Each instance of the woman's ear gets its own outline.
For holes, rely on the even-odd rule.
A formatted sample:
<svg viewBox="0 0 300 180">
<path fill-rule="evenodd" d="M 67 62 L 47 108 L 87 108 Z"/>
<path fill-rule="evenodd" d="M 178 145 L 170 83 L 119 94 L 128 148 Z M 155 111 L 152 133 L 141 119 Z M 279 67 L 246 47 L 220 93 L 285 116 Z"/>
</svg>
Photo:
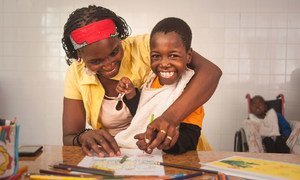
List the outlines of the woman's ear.
<svg viewBox="0 0 300 180">
<path fill-rule="evenodd" d="M 82 52 L 79 48 L 79 50 L 76 50 L 77 54 L 78 59 L 77 57 L 78 62 L 79 61 L 82 61 Z"/>
</svg>

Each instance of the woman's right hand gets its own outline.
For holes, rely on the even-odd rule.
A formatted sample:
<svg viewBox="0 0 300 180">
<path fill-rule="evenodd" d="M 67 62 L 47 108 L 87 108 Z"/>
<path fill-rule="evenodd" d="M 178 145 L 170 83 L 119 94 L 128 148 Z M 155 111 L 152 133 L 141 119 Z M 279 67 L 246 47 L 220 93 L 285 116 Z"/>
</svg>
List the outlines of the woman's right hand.
<svg viewBox="0 0 300 180">
<path fill-rule="evenodd" d="M 92 156 L 95 155 L 99 157 L 108 157 L 120 156 L 121 154 L 120 150 L 113 136 L 110 135 L 110 133 L 103 129 L 98 129 L 96 130 L 90 130 L 85 132 L 79 136 L 79 141 L 82 145 L 82 149 L 88 156 Z"/>
</svg>

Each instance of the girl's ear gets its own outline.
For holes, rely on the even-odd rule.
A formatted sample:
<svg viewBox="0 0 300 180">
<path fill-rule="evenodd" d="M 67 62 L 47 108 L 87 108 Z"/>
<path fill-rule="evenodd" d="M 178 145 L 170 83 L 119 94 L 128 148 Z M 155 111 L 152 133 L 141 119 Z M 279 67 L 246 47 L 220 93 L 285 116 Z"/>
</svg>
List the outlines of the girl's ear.
<svg viewBox="0 0 300 180">
<path fill-rule="evenodd" d="M 187 52 L 187 63 L 188 65 L 191 61 L 192 57 L 192 51 L 193 51 L 191 47 Z"/>
</svg>

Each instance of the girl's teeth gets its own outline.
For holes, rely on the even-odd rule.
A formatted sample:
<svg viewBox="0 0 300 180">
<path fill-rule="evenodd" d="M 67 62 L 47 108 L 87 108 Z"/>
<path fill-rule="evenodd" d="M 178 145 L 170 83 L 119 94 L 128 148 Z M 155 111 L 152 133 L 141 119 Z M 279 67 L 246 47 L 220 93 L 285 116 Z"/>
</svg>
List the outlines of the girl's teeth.
<svg viewBox="0 0 300 180">
<path fill-rule="evenodd" d="M 160 75 L 164 78 L 169 78 L 174 75 L 174 72 L 160 72 Z"/>
</svg>

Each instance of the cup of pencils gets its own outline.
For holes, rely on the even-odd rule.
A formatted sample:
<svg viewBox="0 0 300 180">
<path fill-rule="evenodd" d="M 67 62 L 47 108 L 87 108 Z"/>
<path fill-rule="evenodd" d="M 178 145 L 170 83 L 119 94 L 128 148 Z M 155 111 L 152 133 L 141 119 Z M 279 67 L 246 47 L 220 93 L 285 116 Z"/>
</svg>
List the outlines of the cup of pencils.
<svg viewBox="0 0 300 180">
<path fill-rule="evenodd" d="M 12 119 L 13 120 L 1 119 L 0 117 L 0 179 L 7 178 L 13 175 L 17 172 L 18 168 L 18 149 L 19 129 L 19 125 L 16 124 L 16 118 Z"/>
</svg>

